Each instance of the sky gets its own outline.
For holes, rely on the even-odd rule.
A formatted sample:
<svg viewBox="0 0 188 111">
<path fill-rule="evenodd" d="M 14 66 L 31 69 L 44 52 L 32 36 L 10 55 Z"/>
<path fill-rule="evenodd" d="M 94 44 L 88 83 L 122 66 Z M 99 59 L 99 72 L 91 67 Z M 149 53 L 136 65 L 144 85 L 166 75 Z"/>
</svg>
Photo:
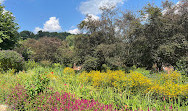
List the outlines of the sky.
<svg viewBox="0 0 188 111">
<path fill-rule="evenodd" d="M 18 23 L 20 28 L 19 31 L 28 30 L 37 33 L 39 30 L 53 32 L 69 32 L 75 34 L 80 33 L 80 32 L 77 28 L 78 24 L 85 19 L 85 15 L 88 14 L 92 15 L 93 17 L 98 19 L 101 13 L 102 12 L 98 9 L 102 6 L 106 6 L 105 5 L 111 4 L 123 10 L 130 10 L 135 12 L 136 11 L 140 10 L 148 3 L 153 3 L 160 7 L 163 0 L 0 0 L 0 3 L 5 6 L 5 10 L 12 12 L 16 19 L 15 23 Z M 168 0 L 176 3 L 179 1 L 177 0 Z"/>
</svg>

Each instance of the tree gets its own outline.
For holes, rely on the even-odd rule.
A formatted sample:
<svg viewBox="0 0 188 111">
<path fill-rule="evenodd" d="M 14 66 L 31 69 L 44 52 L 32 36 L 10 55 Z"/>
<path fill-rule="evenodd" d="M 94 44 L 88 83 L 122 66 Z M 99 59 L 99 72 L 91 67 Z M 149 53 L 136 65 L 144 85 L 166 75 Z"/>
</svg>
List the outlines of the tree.
<svg viewBox="0 0 188 111">
<path fill-rule="evenodd" d="M 180 4 L 173 6 L 175 7 L 169 6 L 171 7 L 166 8 L 166 13 L 164 13 L 163 20 L 164 28 L 162 28 L 163 35 L 165 36 L 166 42 L 162 44 L 161 45 L 158 49 L 157 52 L 158 56 L 163 59 L 164 62 L 167 62 L 173 65 L 177 65 L 176 64 L 182 57 L 186 57 L 188 54 L 188 34 L 187 30 L 188 22 L 188 1 L 184 0 L 183 0 L 178 3 Z"/>
<path fill-rule="evenodd" d="M 143 56 L 139 59 L 141 59 L 143 65 L 149 68 L 151 68 L 153 64 L 157 62 L 157 63 L 161 64 L 164 63 L 168 63 L 172 65 L 176 65 L 176 62 L 182 57 L 186 55 L 187 55 L 188 49 L 188 44 L 187 40 L 188 34 L 186 30 L 187 30 L 188 22 L 188 11 L 187 6 L 188 6 L 187 2 L 183 1 L 181 1 L 179 5 L 172 6 L 171 7 L 172 3 L 165 1 L 163 4 L 163 9 L 161 9 L 156 6 L 149 4 L 145 7 L 143 11 L 141 11 L 144 16 L 147 15 L 147 21 L 145 21 L 142 33 L 138 38 L 142 38 L 146 39 L 141 44 L 145 47 L 142 50 Z M 143 45 L 146 44 L 146 46 Z"/>
<path fill-rule="evenodd" d="M 142 53 L 144 53 L 143 57 L 141 57 L 142 61 L 142 64 L 148 68 L 151 68 L 153 64 L 157 61 L 157 54 L 156 52 L 160 45 L 164 43 L 165 41 L 165 37 L 163 33 L 162 35 L 162 30 L 164 26 L 164 24 L 162 20 L 162 16 L 161 9 L 158 7 L 151 4 L 146 5 L 148 6 L 143 7 L 145 8 L 141 11 L 141 15 L 142 15 L 146 16 L 147 14 L 146 23 L 144 25 L 143 32 L 143 36 L 144 36 L 146 41 L 144 41 L 147 45 Z"/>
<path fill-rule="evenodd" d="M 20 32 L 20 35 L 23 40 L 30 38 L 35 38 L 35 36 L 33 32 L 29 31 L 25 31 L 27 30 Z"/>
<path fill-rule="evenodd" d="M 125 66 L 132 66 L 134 65 L 142 67 L 152 68 L 153 64 L 157 63 L 159 67 L 163 63 L 168 63 L 175 66 L 179 59 L 188 55 L 188 35 L 187 31 L 188 21 L 188 1 L 184 0 L 177 6 L 172 6 L 172 2 L 165 1 L 163 4 L 163 9 L 151 4 L 146 5 L 141 12 L 141 16 L 139 18 L 135 16 L 133 12 L 125 12 L 119 13 L 117 9 L 111 8 L 106 7 L 102 8 L 103 13 L 101 14 L 101 18 L 97 20 L 93 19 L 92 16 L 87 16 L 85 20 L 80 23 L 78 27 L 86 33 L 78 36 L 75 40 L 74 48 L 77 60 L 80 64 L 91 63 L 95 64 L 90 69 L 99 69 L 104 64 L 112 68 L 120 67 Z M 96 64 L 92 61 L 97 61 L 98 63 Z M 145 16 L 145 20 L 143 19 Z"/>
<path fill-rule="evenodd" d="M 74 49 L 74 47 L 76 35 L 71 35 L 67 36 L 65 40 L 68 44 L 71 49 Z"/>
<path fill-rule="evenodd" d="M 106 44 L 109 44 L 114 43 L 118 41 L 118 38 L 115 38 L 115 31 L 116 27 L 114 26 L 116 26 L 115 22 L 116 24 L 116 19 L 118 15 L 117 16 L 118 11 L 115 7 L 111 6 L 106 6 L 108 7 L 101 7 L 102 15 L 101 13 L 101 18 L 99 19 L 94 19 L 96 18 L 90 15 L 87 15 L 86 17 L 78 26 L 79 29 L 85 32 L 89 35 L 96 36 L 94 35 L 98 36 L 100 34 L 102 38 L 106 39 L 102 42 L 106 42 Z"/>
<path fill-rule="evenodd" d="M 15 23 L 15 18 L 11 12 L 5 10 L 4 8 L 5 7 L 0 5 L 0 49 L 6 50 L 9 49 L 13 49 L 14 47 L 17 43 L 19 39 L 19 36 L 17 31 L 18 29 L 18 25 L 19 24 Z"/>
<path fill-rule="evenodd" d="M 42 37 L 54 37 L 58 38 L 62 40 L 65 40 L 68 35 L 72 35 L 70 33 L 64 32 L 59 32 L 61 33 L 56 32 L 52 32 L 44 31 L 40 30 L 41 31 L 37 31 L 39 32 L 35 35 L 35 39 L 38 39 Z"/>
<path fill-rule="evenodd" d="M 100 70 L 104 63 L 104 65 L 106 65 L 112 69 L 116 69 L 119 67 L 124 67 L 125 64 L 132 65 L 134 61 L 131 57 L 133 56 L 131 52 L 131 43 L 134 39 L 137 34 L 141 30 L 137 30 L 141 25 L 141 24 L 138 18 L 136 18 L 134 14 L 130 12 L 124 13 L 119 13 L 119 10 L 113 7 L 105 7 L 101 8 L 102 11 L 101 18 L 97 20 L 93 19 L 92 16 L 87 16 L 85 20 L 80 23 L 79 26 L 80 29 L 85 31 L 87 33 L 84 35 L 80 35 L 80 36 L 76 38 L 75 49 L 78 60 L 80 60 L 79 62 L 85 66 L 87 65 L 85 65 L 89 60 L 89 62 L 94 64 L 93 60 L 97 60 L 98 63 L 92 66 L 92 68 L 86 68 L 89 69 L 95 69 Z"/>
<path fill-rule="evenodd" d="M 57 61 L 58 62 L 62 64 L 67 67 L 67 66 L 71 66 L 74 61 L 73 60 L 74 56 L 74 52 L 72 48 L 71 48 L 69 43 L 66 42 L 68 41 L 63 41 L 61 46 L 57 49 L 56 57 Z"/>
<path fill-rule="evenodd" d="M 38 40 L 33 39 L 29 39 L 25 40 L 22 42 L 20 47 L 16 48 L 17 51 L 24 56 L 26 60 L 31 59 L 32 59 L 38 62 L 40 61 L 44 61 L 57 62 L 57 58 L 56 57 L 58 49 L 62 44 L 62 43 L 61 39 L 48 37 L 43 37 Z"/>
<path fill-rule="evenodd" d="M 40 61 L 47 60 L 51 62 L 56 62 L 56 55 L 58 48 L 62 45 L 62 41 L 61 40 L 57 38 L 43 37 L 38 40 L 33 48 L 34 52 L 35 52 L 34 56 L 33 56 L 36 61 Z"/>
</svg>

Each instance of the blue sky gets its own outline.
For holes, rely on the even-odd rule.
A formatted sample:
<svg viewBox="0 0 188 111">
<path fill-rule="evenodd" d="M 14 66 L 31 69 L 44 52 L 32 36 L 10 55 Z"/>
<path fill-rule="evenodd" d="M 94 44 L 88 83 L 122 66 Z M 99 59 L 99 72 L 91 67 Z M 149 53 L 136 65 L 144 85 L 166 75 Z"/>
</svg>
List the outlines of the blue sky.
<svg viewBox="0 0 188 111">
<path fill-rule="evenodd" d="M 53 32 L 54 31 L 61 32 L 68 31 L 72 33 L 76 33 L 80 32 L 76 29 L 77 24 L 78 24 L 83 20 L 84 20 L 86 12 L 87 13 L 92 14 L 95 16 L 99 16 L 100 14 L 98 7 L 109 3 L 115 5 L 120 8 L 126 10 L 130 10 L 135 11 L 139 10 L 148 3 L 154 3 L 159 6 L 161 6 L 161 1 L 165 1 L 163 0 L 0 0 L 0 2 L 4 5 L 6 10 L 11 11 L 16 18 L 16 22 L 18 23 L 20 27 L 19 31 L 27 30 L 35 32 L 39 31 L 37 30 L 49 31 Z M 175 3 L 179 2 L 177 0 L 169 0 Z"/>
</svg>

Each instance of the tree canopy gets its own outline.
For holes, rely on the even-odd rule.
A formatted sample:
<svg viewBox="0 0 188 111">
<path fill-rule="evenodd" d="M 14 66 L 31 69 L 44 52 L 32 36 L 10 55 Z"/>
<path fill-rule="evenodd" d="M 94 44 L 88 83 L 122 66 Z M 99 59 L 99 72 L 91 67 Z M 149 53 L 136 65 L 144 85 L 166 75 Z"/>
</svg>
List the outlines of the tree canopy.
<svg viewBox="0 0 188 111">
<path fill-rule="evenodd" d="M 9 49 L 13 49 L 16 43 L 18 42 L 19 38 L 18 31 L 17 33 L 18 28 L 19 28 L 17 23 L 15 23 L 15 18 L 12 13 L 4 9 L 4 5 L 3 7 L 0 3 L 0 49 L 4 49 L 5 50 Z"/>
<path fill-rule="evenodd" d="M 33 58 L 37 61 L 45 60 L 49 60 L 52 62 L 59 62 L 67 66 L 71 66 L 70 64 L 76 63 L 78 65 L 82 65 L 84 69 L 88 71 L 93 70 L 103 70 L 105 66 L 115 70 L 121 68 L 130 67 L 134 65 L 138 67 L 145 67 L 150 70 L 155 63 L 159 67 L 163 64 L 170 64 L 174 66 L 179 67 L 182 69 L 181 65 L 182 63 L 184 68 L 187 72 L 188 40 L 188 31 L 187 33 L 188 25 L 188 2 L 184 0 L 180 1 L 179 5 L 175 5 L 167 0 L 162 3 L 162 8 L 150 3 L 145 6 L 139 13 L 134 13 L 130 11 L 123 11 L 114 7 L 105 7 L 101 8 L 102 12 L 100 18 L 94 19 L 91 15 L 87 15 L 85 19 L 77 27 L 84 33 L 76 35 L 64 32 L 59 33 L 57 32 L 47 32 L 39 31 L 36 35 L 29 31 L 23 31 L 19 33 L 22 39 L 26 39 L 21 46 L 20 49 L 23 49 L 21 53 L 28 59 L 31 53 L 31 58 Z"/>
</svg>

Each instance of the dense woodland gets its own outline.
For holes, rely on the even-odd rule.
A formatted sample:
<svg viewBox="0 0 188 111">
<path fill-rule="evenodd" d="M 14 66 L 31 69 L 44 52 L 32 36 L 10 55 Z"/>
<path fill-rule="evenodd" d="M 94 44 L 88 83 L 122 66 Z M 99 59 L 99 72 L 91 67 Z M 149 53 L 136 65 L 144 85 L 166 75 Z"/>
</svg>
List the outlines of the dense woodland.
<svg viewBox="0 0 188 111">
<path fill-rule="evenodd" d="M 162 3 L 162 8 L 158 7 L 154 4 L 148 4 L 141 10 L 137 12 L 125 11 L 120 10 L 114 7 L 102 7 L 101 9 L 103 12 L 99 20 L 92 19 L 92 16 L 86 16 L 86 19 L 81 22 L 77 27 L 84 33 L 75 35 L 65 32 L 46 32 L 40 31 L 36 34 L 29 31 L 24 31 L 18 32 L 19 25 L 14 22 L 15 18 L 8 12 L 3 12 L 3 6 L 0 7 L 1 20 L 0 35 L 1 35 L 0 42 L 0 46 L 1 50 L 14 50 L 21 54 L 26 61 L 30 59 L 37 61 L 35 62 L 46 61 L 53 63 L 60 63 L 66 66 L 70 66 L 71 67 L 74 62 L 78 65 L 82 65 L 84 69 L 88 71 L 93 70 L 102 70 L 105 68 L 109 68 L 115 70 L 133 66 L 140 67 L 145 67 L 152 70 L 152 66 L 156 63 L 160 70 L 161 64 L 171 64 L 179 70 L 183 70 L 187 74 L 188 65 L 188 26 L 188 2 L 184 0 L 177 5 L 172 3 L 173 2 L 166 1 Z"/>
</svg>

